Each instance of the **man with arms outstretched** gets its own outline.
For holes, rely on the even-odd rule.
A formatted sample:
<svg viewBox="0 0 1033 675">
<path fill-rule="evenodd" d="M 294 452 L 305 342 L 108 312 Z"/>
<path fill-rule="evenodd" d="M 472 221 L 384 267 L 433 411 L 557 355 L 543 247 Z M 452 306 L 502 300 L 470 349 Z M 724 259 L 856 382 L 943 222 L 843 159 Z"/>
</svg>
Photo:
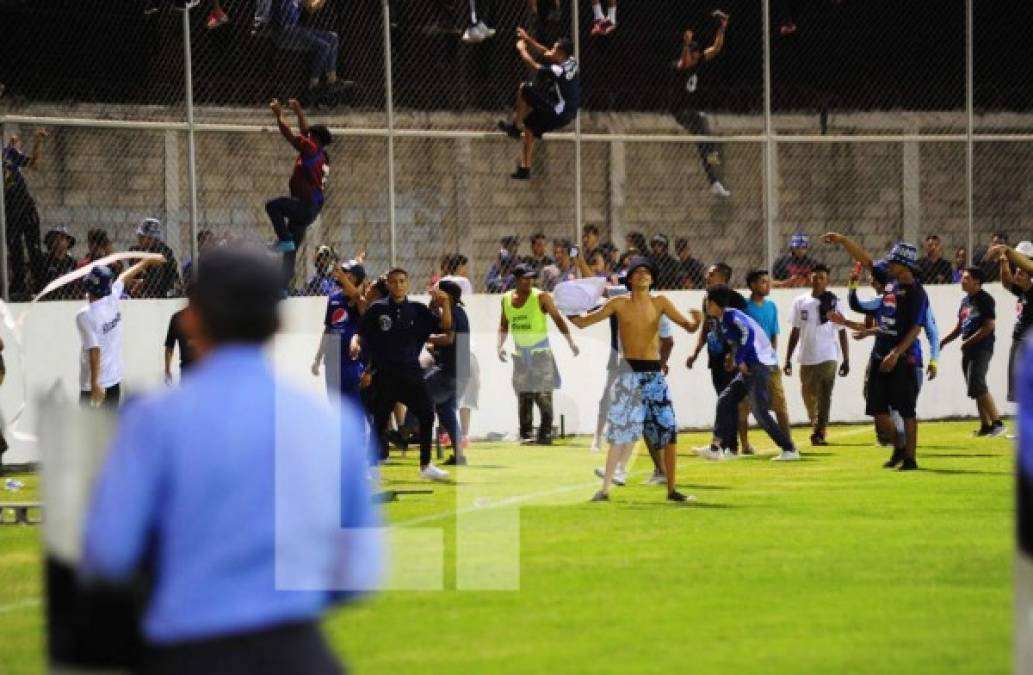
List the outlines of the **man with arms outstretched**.
<svg viewBox="0 0 1033 675">
<path fill-rule="evenodd" d="M 626 278 L 631 294 L 610 299 L 598 312 L 569 318 L 580 329 L 616 315 L 623 354 L 622 370 L 614 383 L 612 402 L 608 416 L 609 428 L 608 435 L 609 447 L 602 489 L 593 497 L 593 501 L 606 501 L 615 470 L 627 444 L 634 443 L 639 436 L 644 436 L 653 448 L 662 448 L 669 500 L 679 502 L 689 498 L 675 489 L 677 424 L 668 387 L 662 371 L 659 347 L 659 322 L 664 315 L 690 333 L 699 329 L 702 313 L 694 309 L 691 321 L 683 316 L 665 295 L 653 296 L 649 294 L 654 278 L 652 264 L 646 258 L 635 258 L 630 262 Z"/>
</svg>

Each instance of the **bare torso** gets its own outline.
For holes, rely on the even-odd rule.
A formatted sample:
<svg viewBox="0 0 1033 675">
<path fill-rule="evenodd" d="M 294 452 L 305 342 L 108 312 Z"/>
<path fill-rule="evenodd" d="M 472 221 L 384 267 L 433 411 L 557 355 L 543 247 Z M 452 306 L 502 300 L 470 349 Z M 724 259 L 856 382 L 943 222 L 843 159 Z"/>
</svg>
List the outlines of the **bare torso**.
<svg viewBox="0 0 1033 675">
<path fill-rule="evenodd" d="M 615 313 L 617 317 L 622 352 L 625 359 L 659 361 L 659 321 L 663 313 L 658 299 L 648 296 L 640 297 L 623 297 L 616 299 Z"/>
</svg>

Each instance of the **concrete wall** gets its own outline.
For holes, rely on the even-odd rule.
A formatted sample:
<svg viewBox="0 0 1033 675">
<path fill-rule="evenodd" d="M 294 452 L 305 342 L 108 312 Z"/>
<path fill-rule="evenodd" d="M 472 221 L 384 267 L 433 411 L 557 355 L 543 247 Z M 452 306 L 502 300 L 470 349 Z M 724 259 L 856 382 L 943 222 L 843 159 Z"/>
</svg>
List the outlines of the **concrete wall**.
<svg viewBox="0 0 1033 675">
<path fill-rule="evenodd" d="M 470 277 L 480 283 L 505 234 L 571 236 L 574 231 L 574 144 L 558 138 L 541 143 L 532 181 L 520 184 L 507 178 L 516 161 L 517 145 L 493 133 L 495 115 L 411 114 L 399 111 L 398 127 L 408 129 L 484 129 L 484 139 L 396 139 L 396 201 L 398 262 L 409 269 L 420 284 L 433 273 L 442 254 L 459 251 L 471 257 Z M 963 143 L 785 144 L 779 145 L 775 241 L 781 247 L 797 228 L 814 235 L 833 228 L 851 234 L 875 251 L 897 238 L 917 239 L 929 232 L 940 232 L 948 248 L 967 242 Z M 629 230 L 689 237 L 695 255 L 708 261 L 726 259 L 739 273 L 766 260 L 762 194 L 762 146 L 726 142 L 722 171 L 733 198 L 724 201 L 709 192 L 694 144 L 585 142 L 582 147 L 584 222 L 597 224 L 617 241 Z M 152 214 L 169 223 L 171 243 L 183 259 L 187 248 L 187 168 L 185 135 L 175 132 L 55 127 L 45 147 L 45 162 L 28 176 L 46 226 L 64 222 L 80 237 L 75 253 L 83 252 L 85 230 L 96 225 L 109 229 L 119 249 L 132 242 L 135 221 Z M 265 199 L 285 193 L 293 152 L 269 125 L 269 114 L 251 109 L 200 109 L 201 121 L 265 125 L 265 133 L 205 132 L 198 136 L 201 224 L 223 235 L 256 240 L 272 238 L 263 207 Z M 389 251 L 386 139 L 368 136 L 343 138 L 331 148 L 332 168 L 328 206 L 310 234 L 305 259 L 319 243 L 332 243 L 346 256 L 365 249 L 375 271 L 387 266 Z M 1030 237 L 1033 222 L 1033 143 L 985 143 L 975 147 L 975 227 L 977 243 L 995 229 L 1008 229 L 1016 240 Z M 962 117 L 953 114 L 833 114 L 829 133 L 958 133 Z M 585 132 L 684 133 L 669 116 L 593 113 L 582 116 Z M 761 117 L 716 115 L 713 132 L 726 135 L 761 132 Z M 382 126 L 382 113 L 314 115 L 314 119 L 342 128 Z M 977 118 L 979 130 L 1002 132 L 1033 128 L 1030 116 L 996 115 Z M 782 133 L 817 134 L 817 116 L 779 116 L 774 125 Z M 87 117 L 97 111 L 49 106 L 8 110 L 21 115 Z M 819 251 L 843 281 L 849 262 L 840 251 Z M 122 111 L 134 119 L 148 115 L 147 108 Z M 8 125 L 28 138 L 31 125 Z"/>
<path fill-rule="evenodd" d="M 70 397 L 78 397 L 79 339 L 73 324 L 79 302 L 55 302 L 10 307 L 22 326 L 20 339 L 3 327 L 0 332 L 6 346 L 7 379 L 0 391 L 0 405 L 8 421 L 26 400 L 30 401 L 16 428 L 31 433 L 39 422 L 34 401 L 42 393 L 56 387 Z M 500 363 L 493 352 L 500 309 L 498 296 L 478 295 L 464 300 L 472 323 L 474 349 L 481 367 L 481 398 L 478 412 L 474 414 L 472 433 L 477 438 L 491 432 L 516 433 L 516 400 L 510 384 L 511 365 Z M 575 359 L 553 327 L 553 344 L 564 382 L 555 395 L 557 413 L 565 415 L 568 432 L 591 433 L 594 429 L 598 401 L 605 379 L 604 365 L 609 351 L 609 329 L 603 323 L 584 331 L 573 329 L 582 354 Z M 169 317 L 180 305 L 174 300 L 123 301 L 125 389 L 131 396 L 162 386 L 163 342 Z M 312 377 L 309 368 L 321 333 L 325 301 L 317 297 L 287 300 L 283 308 L 284 330 L 271 349 L 272 358 L 284 376 L 319 395 L 324 395 L 323 377 Z M 716 398 L 703 360 L 690 372 L 683 365 L 698 336 L 677 331 L 669 378 L 680 427 L 705 428 L 712 424 Z M 921 419 L 975 414 L 975 405 L 965 397 L 958 345 L 954 344 L 945 349 L 938 379 L 925 384 L 918 404 Z M 866 420 L 860 387 L 871 344 L 851 341 L 852 373 L 836 382 L 831 417 L 836 422 Z M 996 297 L 998 310 L 997 346 L 988 380 L 1001 411 L 1011 409 L 1005 402 L 1007 354 L 1014 320 L 1014 298 L 995 283 L 986 287 Z M 944 334 L 954 326 L 960 296 L 958 287 L 929 287 L 932 306 Z M 786 391 L 794 424 L 807 420 L 799 389 L 799 378 L 786 379 Z M 13 462 L 34 460 L 38 455 L 34 444 L 14 439 L 7 433 L 13 447 L 5 459 Z M 785 332 L 789 308 L 797 293 L 786 289 L 773 294 Z M 680 308 L 699 307 L 701 292 L 685 291 L 670 294 Z M 760 448 L 771 444 L 759 431 L 754 438 Z M 785 335 L 779 345 L 780 356 L 785 354 Z M 845 289 L 835 291 L 845 299 Z"/>
</svg>

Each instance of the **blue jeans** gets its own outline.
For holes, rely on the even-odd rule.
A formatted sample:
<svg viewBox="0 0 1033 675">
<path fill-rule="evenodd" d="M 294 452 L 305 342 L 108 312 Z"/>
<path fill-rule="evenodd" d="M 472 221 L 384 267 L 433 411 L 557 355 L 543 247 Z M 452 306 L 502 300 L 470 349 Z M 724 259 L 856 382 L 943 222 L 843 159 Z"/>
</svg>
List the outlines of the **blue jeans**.
<svg viewBox="0 0 1033 675">
<path fill-rule="evenodd" d="M 299 249 L 304 240 L 306 230 L 318 216 L 322 206 L 289 197 L 282 197 L 268 201 L 265 207 L 278 239 L 282 241 L 292 241 Z M 295 252 L 285 253 L 283 259 L 284 283 L 288 288 L 294 275 L 296 256 Z"/>
<path fill-rule="evenodd" d="M 791 438 L 787 438 L 770 412 L 770 397 L 769 388 L 770 370 L 768 366 L 758 363 L 750 365 L 750 375 L 737 374 L 721 393 L 718 399 L 714 434 L 721 442 L 723 447 L 736 451 L 738 447 L 738 405 L 743 398 L 750 396 L 751 410 L 756 420 L 774 442 L 783 450 L 790 450 L 794 448 Z"/>
<path fill-rule="evenodd" d="M 337 58 L 339 47 L 339 36 L 334 32 L 295 25 L 281 28 L 276 37 L 276 45 L 281 49 L 302 52 L 315 51 L 316 55 L 312 62 L 309 76 L 313 80 L 318 80 L 322 75 L 337 71 Z"/>
<path fill-rule="evenodd" d="M 444 402 L 435 404 L 435 410 L 439 423 L 447 430 L 454 454 L 458 457 L 461 453 L 460 446 L 461 432 L 457 412 L 457 396 L 454 394 Z"/>
</svg>

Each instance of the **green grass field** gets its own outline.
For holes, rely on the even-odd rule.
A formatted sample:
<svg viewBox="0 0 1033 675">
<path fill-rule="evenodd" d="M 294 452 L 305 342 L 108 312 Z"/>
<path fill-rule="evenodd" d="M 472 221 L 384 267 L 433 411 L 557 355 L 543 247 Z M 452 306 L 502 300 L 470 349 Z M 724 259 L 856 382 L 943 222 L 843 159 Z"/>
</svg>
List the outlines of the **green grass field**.
<svg viewBox="0 0 1033 675">
<path fill-rule="evenodd" d="M 409 496 L 386 506 L 387 520 L 402 526 L 444 530 L 444 589 L 436 591 L 385 592 L 363 604 L 334 612 L 324 624 L 332 643 L 354 671 L 361 673 L 470 673 L 745 672 L 782 673 L 838 672 L 1006 672 L 1010 668 L 1014 485 L 1012 441 L 972 439 L 973 421 L 921 425 L 920 471 L 903 474 L 879 468 L 889 452 L 875 446 L 869 427 L 836 427 L 830 430 L 830 447 L 807 453 L 802 463 L 769 463 L 770 441 L 755 431 L 760 457 L 713 464 L 696 458 L 689 448 L 704 443 L 705 433 L 680 436 L 679 485 L 697 500 L 685 506 L 665 503 L 663 488 L 638 485 L 649 473 L 648 457 L 639 457 L 628 487 L 615 489 L 612 503 L 587 504 L 598 483 L 590 472 L 603 458 L 589 453 L 584 437 L 552 448 L 521 448 L 508 444 L 477 444 L 469 451 L 473 465 L 453 474 L 464 487 L 434 486 L 434 495 Z M 1 527 L 0 532 L 0 674 L 42 672 L 39 541 L 36 527 Z M 500 502 L 519 506 L 519 591 L 456 591 L 456 508 L 490 510 Z M 385 467 L 385 488 L 416 488 L 414 453 Z M 35 497 L 36 477 L 28 476 L 28 489 L 16 495 L 0 491 L 0 500 Z M 395 559 L 417 559 L 421 551 L 403 551 Z M 803 444 L 807 433 L 800 428 L 794 435 Z"/>
</svg>

